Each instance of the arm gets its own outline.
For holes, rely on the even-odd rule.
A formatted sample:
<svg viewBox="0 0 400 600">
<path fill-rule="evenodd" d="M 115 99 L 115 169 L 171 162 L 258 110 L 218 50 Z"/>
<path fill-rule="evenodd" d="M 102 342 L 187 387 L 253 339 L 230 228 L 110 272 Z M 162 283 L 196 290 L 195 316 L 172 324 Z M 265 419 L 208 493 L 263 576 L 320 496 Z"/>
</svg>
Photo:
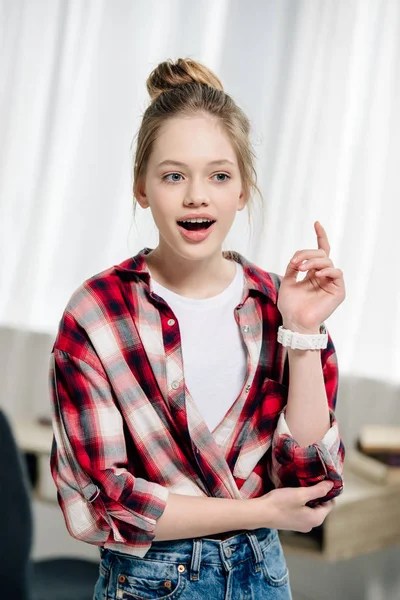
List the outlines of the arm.
<svg viewBox="0 0 400 600">
<path fill-rule="evenodd" d="M 52 355 L 50 373 L 54 436 L 51 459 L 51 470 L 58 492 L 58 498 L 69 531 L 72 536 L 88 543 L 102 545 L 106 542 L 118 542 L 126 546 L 135 545 L 144 557 L 153 540 L 168 540 L 202 536 L 238 529 L 253 529 L 258 527 L 289 528 L 304 531 L 319 523 L 326 513 L 325 509 L 318 514 L 304 512 L 304 503 L 307 498 L 297 494 L 298 490 L 279 490 L 287 495 L 275 497 L 269 494 L 257 499 L 235 499 L 196 497 L 169 493 L 166 488 L 150 481 L 135 477 L 126 467 L 128 463 L 120 414 L 115 405 L 106 378 L 92 366 L 64 352 L 56 349 Z M 319 497 L 324 490 L 309 488 L 309 498 Z M 62 417 L 67 432 L 63 438 Z M 131 543 L 135 532 L 135 544 Z"/>
<path fill-rule="evenodd" d="M 169 493 L 166 487 L 135 476 L 127 468 L 128 460 L 124 439 L 122 418 L 114 402 L 112 392 L 99 364 L 95 369 L 95 356 L 88 357 L 92 365 L 56 348 L 51 358 L 50 380 L 53 416 L 54 437 L 51 460 L 51 470 L 58 492 L 58 498 L 69 531 L 72 536 L 85 542 L 99 545 L 109 541 L 121 542 L 129 545 L 133 531 L 143 548 L 149 548 L 153 540 L 166 540 L 192 537 L 251 527 L 253 516 L 249 506 L 250 500 L 243 500 L 189 496 Z M 93 502 L 85 502 L 81 491 L 86 482 L 78 477 L 82 470 L 94 484 L 89 491 L 89 496 L 99 494 Z M 61 419 L 62 416 L 73 455 L 68 455 L 67 445 L 63 443 Z M 61 416 L 58 406 L 60 402 Z"/>
<path fill-rule="evenodd" d="M 156 540 L 164 540 L 199 537 L 223 531 L 231 531 L 237 529 L 254 529 L 262 527 L 309 532 L 312 528 L 321 524 L 332 508 L 332 503 L 327 503 L 316 508 L 310 508 L 305 505 L 315 503 L 315 499 L 326 495 L 331 488 L 332 482 L 323 481 L 313 486 L 301 489 L 284 489 L 274 490 L 259 497 L 246 500 L 202 497 L 192 497 L 170 493 L 165 511 L 158 521 L 156 528 Z"/>
<path fill-rule="evenodd" d="M 258 525 L 252 523 L 254 516 L 254 509 L 250 499 L 232 499 L 188 496 L 179 494 L 169 494 L 167 505 L 162 515 L 158 520 L 155 532 L 155 541 L 179 539 L 197 537 L 239 529 L 249 529 L 261 525 L 261 519 Z M 268 519 L 266 514 L 263 521 Z"/>
<path fill-rule="evenodd" d="M 319 351 L 308 350 L 304 351 L 288 349 L 289 373 L 289 388 L 287 404 L 279 417 L 278 424 L 273 436 L 270 472 L 271 478 L 276 487 L 293 486 L 309 486 L 325 479 L 333 480 L 334 486 L 326 499 L 330 499 L 340 494 L 343 488 L 342 476 L 344 455 L 344 447 L 339 434 L 338 425 L 334 412 L 336 404 L 338 383 L 338 364 L 334 346 L 328 332 L 328 345 L 326 349 Z M 290 324 L 285 323 L 285 327 L 290 328 Z"/>
<path fill-rule="evenodd" d="M 107 541 L 129 542 L 134 530 L 141 545 L 149 546 L 154 533 L 155 522 L 164 510 L 168 496 L 168 488 L 135 476 L 126 468 L 128 463 L 121 415 L 114 402 L 112 391 L 104 374 L 86 362 L 55 348 L 50 361 L 50 389 L 54 435 L 51 459 L 51 470 L 58 492 L 58 498 L 71 536 L 89 543 L 101 544 Z M 85 485 L 95 500 L 85 499 Z M 92 482 L 91 486 L 87 485 L 88 480 Z"/>
<path fill-rule="evenodd" d="M 294 350 L 288 347 L 289 377 L 289 391 L 285 419 L 290 432 L 300 445 L 304 447 L 312 444 L 322 438 L 330 427 L 329 407 L 322 366 L 321 351 L 315 350 Z M 337 385 L 337 378 L 335 373 L 328 385 Z M 283 326 L 288 329 L 296 329 L 291 324 L 286 322 Z M 320 330 L 313 332 L 318 334 Z"/>
<path fill-rule="evenodd" d="M 321 360 L 311 356 L 300 356 L 298 352 L 288 353 L 290 378 L 287 403 L 279 418 L 277 429 L 274 436 L 272 456 L 272 472 L 278 485 L 291 480 L 298 485 L 307 486 L 323 479 L 331 479 L 334 483 L 329 499 L 340 493 L 343 487 L 342 474 L 344 447 L 339 435 L 337 423 L 334 416 L 338 383 L 337 361 L 334 347 L 328 333 L 328 347 L 322 351 L 303 351 L 306 355 L 313 352 L 320 356 Z M 342 270 L 335 267 L 330 257 L 330 246 L 326 232 L 318 220 L 314 224 L 319 249 L 309 249 L 297 251 L 289 262 L 284 276 L 280 278 L 277 308 L 282 316 L 284 327 L 303 333 L 316 333 L 322 321 L 329 317 L 345 298 L 345 287 Z M 297 281 L 298 272 L 307 272 L 303 280 Z"/>
</svg>

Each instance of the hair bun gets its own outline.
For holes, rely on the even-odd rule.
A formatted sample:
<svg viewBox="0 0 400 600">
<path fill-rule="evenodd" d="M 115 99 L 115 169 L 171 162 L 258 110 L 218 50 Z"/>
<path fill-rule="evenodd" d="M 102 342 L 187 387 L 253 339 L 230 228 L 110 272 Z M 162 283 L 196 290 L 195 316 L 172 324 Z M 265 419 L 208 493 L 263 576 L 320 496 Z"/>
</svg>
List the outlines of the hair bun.
<svg viewBox="0 0 400 600">
<path fill-rule="evenodd" d="M 147 89 L 152 102 L 162 93 L 183 85 L 193 83 L 205 84 L 217 89 L 223 91 L 222 83 L 212 71 L 200 63 L 191 59 L 185 59 L 179 58 L 175 63 L 170 59 L 160 63 L 150 74 L 146 83 Z"/>
</svg>

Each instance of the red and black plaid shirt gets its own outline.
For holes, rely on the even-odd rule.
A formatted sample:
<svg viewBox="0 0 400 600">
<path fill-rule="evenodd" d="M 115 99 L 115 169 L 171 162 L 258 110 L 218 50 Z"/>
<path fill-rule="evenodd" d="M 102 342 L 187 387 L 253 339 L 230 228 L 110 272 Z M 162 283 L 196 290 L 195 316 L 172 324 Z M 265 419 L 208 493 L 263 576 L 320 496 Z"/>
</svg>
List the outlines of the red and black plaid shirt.
<svg viewBox="0 0 400 600">
<path fill-rule="evenodd" d="M 235 318 L 248 351 L 248 369 L 241 393 L 213 432 L 208 429 L 185 384 L 179 326 L 175 315 L 165 301 L 150 289 L 150 275 L 144 259 L 150 248 L 144 248 L 135 256 L 88 279 L 73 294 L 62 316 L 50 360 L 50 389 L 54 434 L 51 459 L 52 474 L 58 491 L 58 498 L 70 535 L 83 541 L 143 557 L 151 545 L 157 520 L 163 512 L 170 492 L 175 493 L 240 499 L 257 497 L 276 487 L 308 486 L 326 478 L 335 482 L 326 500 L 341 494 L 344 450 L 334 413 L 338 386 L 338 370 L 335 349 L 329 334 L 327 348 L 320 351 L 332 426 L 321 441 L 301 448 L 291 435 L 285 420 L 289 380 L 287 351 L 277 340 L 277 330 L 282 321 L 276 302 L 282 276 L 264 271 L 235 252 L 224 252 L 225 257 L 243 265 L 245 282 L 242 300 L 235 310 Z"/>
</svg>

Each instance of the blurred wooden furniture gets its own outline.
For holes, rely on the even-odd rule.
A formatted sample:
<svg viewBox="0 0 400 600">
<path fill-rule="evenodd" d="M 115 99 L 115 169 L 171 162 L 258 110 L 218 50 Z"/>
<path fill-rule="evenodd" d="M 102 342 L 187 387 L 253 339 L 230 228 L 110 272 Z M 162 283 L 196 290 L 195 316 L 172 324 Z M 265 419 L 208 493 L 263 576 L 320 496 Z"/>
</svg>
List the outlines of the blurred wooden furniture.
<svg viewBox="0 0 400 600">
<path fill-rule="evenodd" d="M 53 432 L 51 425 L 43 425 L 34 421 L 24 420 L 12 420 L 11 425 L 15 439 L 20 450 L 25 456 L 27 460 L 33 486 L 31 491 L 34 499 L 49 502 L 57 502 L 57 494 L 55 485 L 51 476 L 50 467 L 50 455 L 52 442 Z"/>
<path fill-rule="evenodd" d="M 345 460 L 344 475 L 344 489 L 342 494 L 335 499 L 335 506 L 329 514 L 321 527 L 319 539 L 307 534 L 280 531 L 279 533 L 285 552 L 293 552 L 311 556 L 325 560 L 332 561 L 347 559 L 366 553 L 380 550 L 392 545 L 400 544 L 400 483 L 383 485 L 369 481 L 351 470 L 351 464 L 347 465 Z"/>
</svg>

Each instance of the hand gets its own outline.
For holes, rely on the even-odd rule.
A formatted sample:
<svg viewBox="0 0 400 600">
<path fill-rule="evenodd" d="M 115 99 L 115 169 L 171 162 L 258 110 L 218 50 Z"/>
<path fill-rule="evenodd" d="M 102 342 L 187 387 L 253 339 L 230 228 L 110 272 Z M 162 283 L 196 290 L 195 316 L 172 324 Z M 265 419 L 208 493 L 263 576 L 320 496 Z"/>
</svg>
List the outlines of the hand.
<svg viewBox="0 0 400 600">
<path fill-rule="evenodd" d="M 311 334 L 320 333 L 320 325 L 330 316 L 345 297 L 345 288 L 342 271 L 334 266 L 332 261 L 329 257 L 330 247 L 326 231 L 317 220 L 314 224 L 317 237 L 318 249 L 301 250 L 297 251 L 289 263 L 279 289 L 277 306 L 282 316 L 284 327 L 300 333 Z M 306 277 L 297 283 L 297 275 L 299 271 L 307 271 Z"/>
<path fill-rule="evenodd" d="M 256 527 L 267 527 L 285 530 L 298 531 L 304 533 L 311 531 L 311 529 L 322 524 L 326 517 L 331 511 L 335 503 L 334 499 L 317 505 L 313 508 L 306 505 L 310 501 L 323 498 L 333 487 L 333 482 L 325 480 L 313 486 L 293 488 L 281 488 L 275 489 L 260 497 L 253 499 L 252 502 L 257 504 L 257 508 L 252 514 L 256 515 L 257 523 Z"/>
</svg>

